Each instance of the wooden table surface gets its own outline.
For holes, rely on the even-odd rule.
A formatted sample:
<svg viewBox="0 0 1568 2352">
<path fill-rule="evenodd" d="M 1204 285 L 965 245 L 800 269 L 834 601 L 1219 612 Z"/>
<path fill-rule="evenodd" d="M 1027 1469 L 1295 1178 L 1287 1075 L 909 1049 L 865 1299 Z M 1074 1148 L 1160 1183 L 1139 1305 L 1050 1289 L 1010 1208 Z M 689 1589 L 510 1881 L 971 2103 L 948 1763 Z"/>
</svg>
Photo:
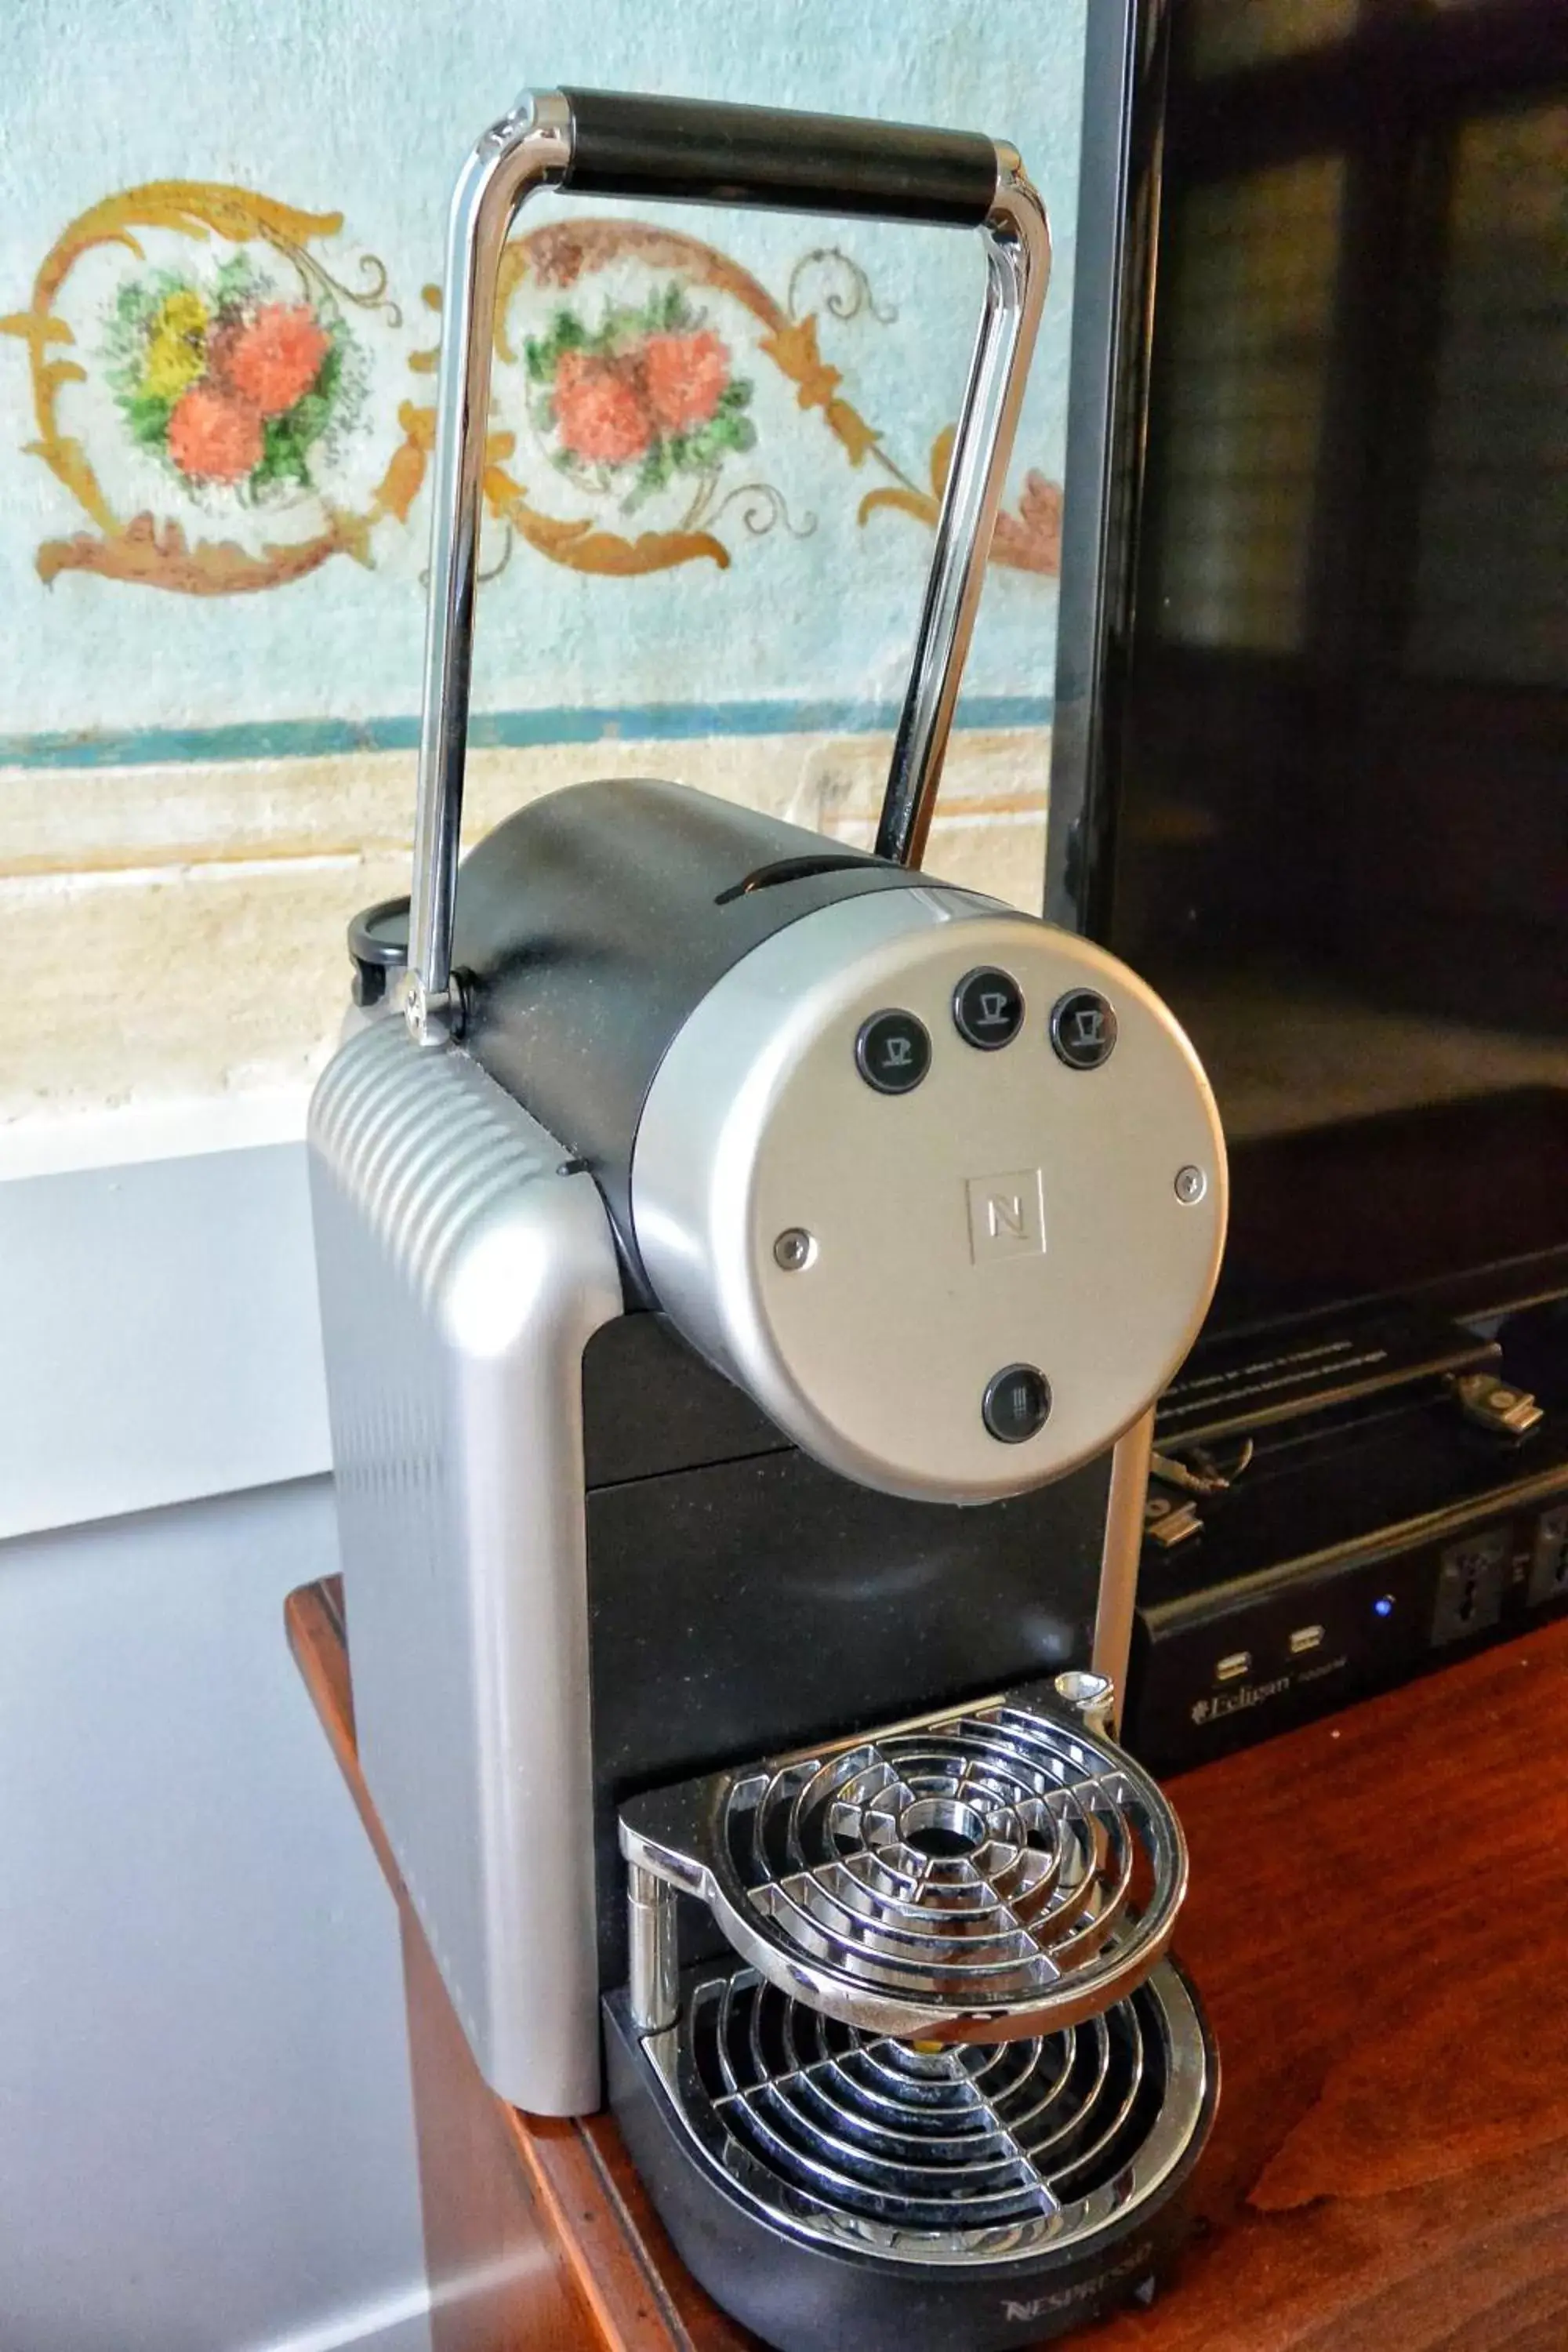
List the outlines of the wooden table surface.
<svg viewBox="0 0 1568 2352">
<path fill-rule="evenodd" d="M 1176 2279 L 1156 2305 L 1073 2338 L 1098 2352 L 1568 2352 L 1568 1622 L 1178 1780 L 1173 1792 L 1192 1848 L 1192 1886 L 1176 1942 L 1216 2031 L 1224 2072 L 1218 2121 L 1196 2179 L 1197 2235 Z M 289 1597 L 289 1640 L 401 1908 L 436 2352 L 738 2352 L 752 2344 L 694 2286 L 664 2238 L 607 2116 L 575 2124 L 525 2118 L 495 2099 L 477 2074 L 400 1885 L 358 1769 L 341 1618 L 333 1588 L 316 1585 Z"/>
</svg>

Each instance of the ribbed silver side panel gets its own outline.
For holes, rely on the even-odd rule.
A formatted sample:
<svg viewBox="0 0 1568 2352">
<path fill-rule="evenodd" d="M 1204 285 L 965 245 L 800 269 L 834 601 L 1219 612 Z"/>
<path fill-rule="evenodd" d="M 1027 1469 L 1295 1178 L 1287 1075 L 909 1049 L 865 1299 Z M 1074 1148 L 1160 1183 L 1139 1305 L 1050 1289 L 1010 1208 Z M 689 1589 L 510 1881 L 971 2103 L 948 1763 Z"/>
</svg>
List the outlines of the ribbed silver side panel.
<svg viewBox="0 0 1568 2352">
<path fill-rule="evenodd" d="M 563 1150 L 457 1047 L 416 1049 L 400 1022 L 384 1020 L 345 1043 L 319 1084 L 310 1116 L 312 1194 L 357 1727 L 364 1773 L 427 1937 L 482 2072 L 503 2096 L 533 2113 L 584 2113 L 599 2103 L 581 1389 L 581 1353 L 593 1330 L 623 1309 L 615 1247 L 597 1192 L 588 1175 L 560 1175 Z"/>
</svg>

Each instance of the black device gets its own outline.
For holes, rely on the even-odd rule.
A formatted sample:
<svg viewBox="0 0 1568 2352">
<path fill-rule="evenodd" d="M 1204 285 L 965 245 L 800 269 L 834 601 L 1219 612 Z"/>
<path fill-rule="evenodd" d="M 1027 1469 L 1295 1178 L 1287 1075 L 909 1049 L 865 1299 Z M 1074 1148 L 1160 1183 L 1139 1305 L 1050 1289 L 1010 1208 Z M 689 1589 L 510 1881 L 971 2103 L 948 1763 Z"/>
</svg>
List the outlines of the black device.
<svg viewBox="0 0 1568 2352">
<path fill-rule="evenodd" d="M 1568 1288 L 1568 562 L 1556 436 L 1567 391 L 1562 189 L 1568 150 L 1568 16 L 1550 0 L 1264 12 L 1195 4 L 1142 7 L 1120 244 L 1074 394 L 1088 416 L 1111 383 L 1107 446 L 1079 440 L 1087 481 L 1068 480 L 1068 509 L 1100 533 L 1106 559 L 1071 612 L 1058 687 L 1048 910 L 1080 924 L 1153 976 L 1204 1053 L 1226 1123 L 1233 1181 L 1226 1263 L 1198 1352 L 1163 1408 L 1156 1450 L 1181 1468 L 1205 1381 L 1264 1390 L 1282 1365 L 1285 1413 L 1211 1441 L 1207 1494 L 1156 1480 L 1140 1583 L 1134 1739 L 1162 1767 L 1194 1761 L 1527 1627 L 1555 1604 L 1563 1375 L 1558 1297 Z M 1527 1437 L 1479 1425 L 1451 1385 L 1461 1377 L 1533 1392 L 1545 1412 Z M 1333 1370 L 1364 1352 L 1401 1371 L 1345 1398 Z"/>
<path fill-rule="evenodd" d="M 1202 1339 L 1157 1412 L 1127 1719 L 1129 1741 L 1152 1769 L 1172 1773 L 1317 1717 L 1542 1622 L 1568 1603 L 1568 1361 L 1560 1363 L 1556 1402 L 1542 1402 L 1515 1379 L 1504 1343 L 1424 1309 L 1393 1305 L 1272 1325 L 1265 1334 Z"/>
<path fill-rule="evenodd" d="M 1143 8 L 1117 271 L 1075 395 L 1087 416 L 1110 380 L 1109 448 L 1079 439 L 1088 475 L 1068 482 L 1068 510 L 1104 535 L 1105 563 L 1078 582 L 1059 678 L 1048 906 L 1147 971 L 1189 1029 L 1215 1083 L 1232 1158 L 1231 1243 L 1214 1322 L 1226 1329 L 1377 1294 L 1501 1306 L 1568 1284 L 1568 569 L 1555 436 L 1567 393 L 1562 177 L 1568 143 L 1568 16 L 1550 0 L 1276 13 L 1270 21 L 1198 5 Z"/>
</svg>

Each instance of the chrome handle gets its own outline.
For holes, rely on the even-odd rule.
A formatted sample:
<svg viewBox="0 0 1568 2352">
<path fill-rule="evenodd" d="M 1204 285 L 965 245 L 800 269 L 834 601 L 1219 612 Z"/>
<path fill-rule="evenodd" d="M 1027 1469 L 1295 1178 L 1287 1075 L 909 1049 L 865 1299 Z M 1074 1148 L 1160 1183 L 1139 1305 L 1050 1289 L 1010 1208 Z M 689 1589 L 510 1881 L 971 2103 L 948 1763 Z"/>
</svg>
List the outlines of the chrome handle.
<svg viewBox="0 0 1568 2352">
<path fill-rule="evenodd" d="M 979 226 L 993 202 L 996 175 L 995 148 L 983 135 L 744 105 L 572 88 L 564 91 L 574 121 L 573 159 L 566 184 L 584 193 Z"/>
<path fill-rule="evenodd" d="M 572 115 L 563 96 L 524 94 L 514 111 L 487 131 L 464 165 L 455 188 L 450 215 L 433 457 L 431 546 L 405 1013 L 415 1037 L 444 1033 L 448 1026 L 452 940 L 471 677 L 474 609 L 499 263 L 513 218 L 524 199 L 540 186 L 560 182 L 571 160 Z"/>
<path fill-rule="evenodd" d="M 431 549 L 405 1016 L 416 1039 L 440 1038 L 455 1028 L 451 961 L 472 662 L 474 614 L 499 262 L 517 211 L 540 185 L 572 185 L 574 146 L 573 100 L 563 91 L 527 95 L 481 138 L 459 174 L 451 206 L 432 474 Z M 995 188 L 980 226 L 987 246 L 987 290 L 937 524 L 935 546 L 877 841 L 879 855 L 917 866 L 924 847 L 1048 276 L 1049 236 L 1043 206 L 1014 149 L 995 146 Z M 730 185 L 725 200 L 800 208 L 800 190 Z M 893 210 L 846 187 L 845 210 Z M 595 97 L 600 111 L 620 102 L 633 123 L 639 101 Z M 954 134 L 933 132 L 931 142 L 951 148 Z"/>
<path fill-rule="evenodd" d="M 907 866 L 921 865 L 982 590 L 994 527 L 1049 276 L 1050 241 L 1045 210 L 1015 150 L 999 144 L 996 194 L 982 227 L 986 242 L 986 293 L 936 528 L 936 542 L 875 846 L 878 854 Z"/>
</svg>

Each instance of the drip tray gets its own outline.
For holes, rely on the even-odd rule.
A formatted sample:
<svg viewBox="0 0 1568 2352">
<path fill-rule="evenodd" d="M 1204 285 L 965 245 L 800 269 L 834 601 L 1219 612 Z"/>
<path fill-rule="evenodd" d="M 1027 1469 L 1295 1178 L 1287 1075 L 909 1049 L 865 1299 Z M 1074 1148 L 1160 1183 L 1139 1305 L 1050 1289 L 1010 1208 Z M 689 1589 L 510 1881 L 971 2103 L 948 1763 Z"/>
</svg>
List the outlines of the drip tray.
<svg viewBox="0 0 1568 2352">
<path fill-rule="evenodd" d="M 620 1993 L 606 2004 L 612 2100 L 636 2161 L 686 2262 L 721 2303 L 774 2346 L 924 2352 L 1037 2342 L 1132 2300 L 1147 2300 L 1182 2231 L 1177 2194 L 1205 2140 L 1218 2087 L 1215 2053 L 1193 1994 L 1173 1962 L 1159 1962 L 1135 1992 L 1092 2020 L 1004 2044 L 924 2045 L 857 2030 L 806 2008 L 748 1967 L 698 1966 L 680 1977 L 678 2022 L 639 2036 Z"/>
<path fill-rule="evenodd" d="M 810 2011 L 745 1969 L 725 1975 L 696 1971 L 684 1986 L 681 2024 L 644 2044 L 673 2106 L 728 2177 L 780 2227 L 876 2257 L 953 2263 L 1004 2262 L 1084 2238 L 1154 2191 L 1188 2145 L 1204 2109 L 1207 2068 L 1193 1998 L 1167 1962 L 1125 2001 L 1076 2027 L 1002 2045 L 935 2048 L 861 2033 Z"/>
</svg>

